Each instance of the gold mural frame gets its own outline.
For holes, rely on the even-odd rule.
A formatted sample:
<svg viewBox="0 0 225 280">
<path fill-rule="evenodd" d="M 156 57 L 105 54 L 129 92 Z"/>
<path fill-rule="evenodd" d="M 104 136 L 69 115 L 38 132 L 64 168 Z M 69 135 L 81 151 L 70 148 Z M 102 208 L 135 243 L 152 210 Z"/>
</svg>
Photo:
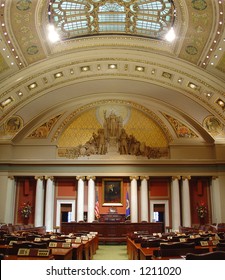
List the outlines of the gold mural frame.
<svg viewBox="0 0 225 280">
<path fill-rule="evenodd" d="M 102 182 L 103 190 L 103 202 L 102 206 L 123 206 L 123 180 L 120 178 L 103 178 Z"/>
</svg>

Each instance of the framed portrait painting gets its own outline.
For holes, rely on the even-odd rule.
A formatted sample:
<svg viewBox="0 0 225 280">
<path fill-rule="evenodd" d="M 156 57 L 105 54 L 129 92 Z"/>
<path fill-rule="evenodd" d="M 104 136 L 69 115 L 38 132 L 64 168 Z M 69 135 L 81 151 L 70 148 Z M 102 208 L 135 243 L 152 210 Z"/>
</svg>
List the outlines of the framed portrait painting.
<svg viewBox="0 0 225 280">
<path fill-rule="evenodd" d="M 122 183 L 122 179 L 112 179 L 106 178 L 108 179 L 103 179 L 103 206 L 121 206 L 123 205 L 122 200 L 123 193 L 122 191 L 123 187 Z"/>
</svg>

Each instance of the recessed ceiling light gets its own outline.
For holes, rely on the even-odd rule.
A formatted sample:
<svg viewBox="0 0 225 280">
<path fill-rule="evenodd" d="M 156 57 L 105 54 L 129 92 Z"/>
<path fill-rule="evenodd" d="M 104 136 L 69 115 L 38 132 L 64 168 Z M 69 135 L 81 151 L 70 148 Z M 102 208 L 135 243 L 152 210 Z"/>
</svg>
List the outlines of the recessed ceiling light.
<svg viewBox="0 0 225 280">
<path fill-rule="evenodd" d="M 2 108 L 3 109 L 12 102 L 13 102 L 13 98 L 11 97 L 8 98 L 0 103 L 0 105 Z"/>
<path fill-rule="evenodd" d="M 54 76 L 55 78 L 59 78 L 63 76 L 63 73 L 61 72 L 57 72 L 59 73 L 55 73 Z"/>
<path fill-rule="evenodd" d="M 81 67 L 81 70 L 82 72 L 86 72 L 90 70 L 90 67 L 88 66 L 85 66 Z"/>
<path fill-rule="evenodd" d="M 136 66 L 135 70 L 140 72 L 144 72 L 145 68 L 141 66 Z"/>
<path fill-rule="evenodd" d="M 117 64 L 109 64 L 108 67 L 110 69 L 117 69 Z"/>
<path fill-rule="evenodd" d="M 33 83 L 29 85 L 28 84 L 28 89 L 31 90 L 37 87 L 37 83 L 35 82 Z"/>
</svg>

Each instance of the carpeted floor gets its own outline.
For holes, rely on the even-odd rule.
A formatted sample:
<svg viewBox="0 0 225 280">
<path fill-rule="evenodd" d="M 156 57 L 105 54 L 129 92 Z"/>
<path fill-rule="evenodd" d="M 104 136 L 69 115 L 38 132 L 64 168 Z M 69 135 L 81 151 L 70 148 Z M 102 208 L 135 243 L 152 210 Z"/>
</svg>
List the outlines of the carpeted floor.
<svg viewBox="0 0 225 280">
<path fill-rule="evenodd" d="M 125 245 L 99 245 L 99 247 L 96 253 L 93 257 L 93 260 L 128 260 L 127 250 L 127 246 Z"/>
</svg>

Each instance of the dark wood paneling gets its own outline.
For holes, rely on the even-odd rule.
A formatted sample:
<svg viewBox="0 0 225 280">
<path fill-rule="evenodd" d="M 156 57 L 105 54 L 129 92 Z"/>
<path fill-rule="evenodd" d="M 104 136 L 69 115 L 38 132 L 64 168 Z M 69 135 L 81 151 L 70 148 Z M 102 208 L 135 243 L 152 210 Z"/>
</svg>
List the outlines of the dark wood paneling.
<svg viewBox="0 0 225 280">
<path fill-rule="evenodd" d="M 162 233 L 163 231 L 163 223 L 126 223 L 110 222 L 78 223 L 72 222 L 70 223 L 62 223 L 61 226 L 61 232 L 67 234 L 71 233 L 88 232 L 98 232 L 100 242 L 122 242 L 126 241 L 127 235 L 136 231 L 148 231 L 150 234 L 155 233 Z"/>
</svg>

